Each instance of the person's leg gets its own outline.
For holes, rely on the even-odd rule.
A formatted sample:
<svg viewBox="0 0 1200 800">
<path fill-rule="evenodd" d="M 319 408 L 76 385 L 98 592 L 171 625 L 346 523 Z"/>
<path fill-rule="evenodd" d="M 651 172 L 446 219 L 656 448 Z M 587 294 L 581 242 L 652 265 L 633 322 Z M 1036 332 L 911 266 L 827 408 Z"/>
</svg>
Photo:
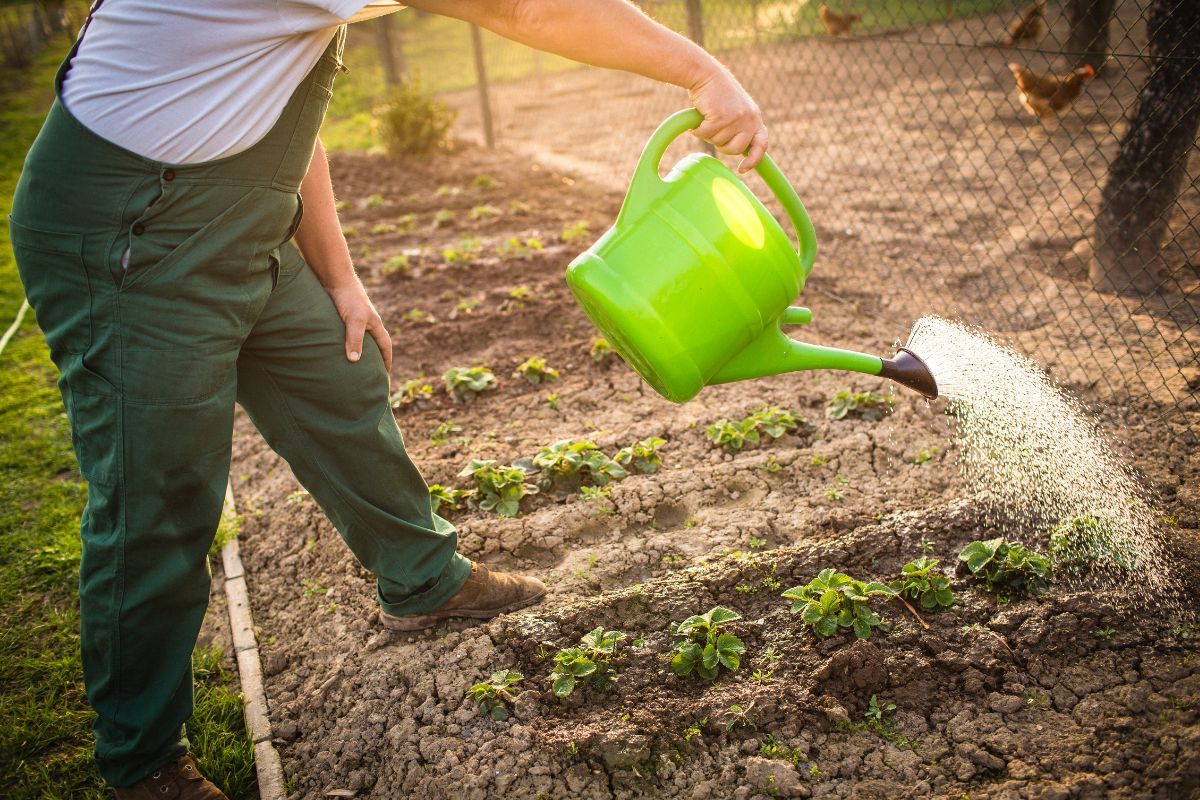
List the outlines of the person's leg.
<svg viewBox="0 0 1200 800">
<path fill-rule="evenodd" d="M 362 564 L 376 575 L 381 606 L 392 615 L 420 614 L 443 606 L 462 587 L 470 572 L 470 562 L 456 552 L 457 534 L 452 525 L 432 512 L 426 484 L 406 452 L 389 403 L 388 379 L 380 352 L 368 335 L 360 361 L 352 364 L 345 358 L 343 324 L 326 292 L 291 244 L 281 249 L 279 282 L 244 346 L 238 361 L 238 400 L 273 449 L 286 459 L 300 482 L 313 496 Z"/>
</svg>

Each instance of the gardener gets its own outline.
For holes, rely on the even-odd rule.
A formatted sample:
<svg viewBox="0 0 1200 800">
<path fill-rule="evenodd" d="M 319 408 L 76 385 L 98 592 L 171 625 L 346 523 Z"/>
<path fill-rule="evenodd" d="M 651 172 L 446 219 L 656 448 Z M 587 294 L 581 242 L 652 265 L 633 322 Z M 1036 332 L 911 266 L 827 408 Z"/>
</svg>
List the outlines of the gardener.
<svg viewBox="0 0 1200 800">
<path fill-rule="evenodd" d="M 484 619 L 534 603 L 546 590 L 536 579 L 493 572 L 457 554 L 455 528 L 431 512 L 426 485 L 405 452 L 387 397 L 392 348 L 386 328 L 356 276 L 336 215 L 328 165 L 317 135 L 339 67 L 347 20 L 366 5 L 365 0 L 207 0 L 203 4 L 126 0 L 98 1 L 56 80 L 58 98 L 28 156 L 12 207 L 11 236 L 20 274 L 57 367 L 80 469 L 90 486 L 81 528 L 81 646 L 101 773 L 121 798 L 223 798 L 198 772 L 181 727 L 192 711 L 190 660 L 211 587 L 206 556 L 219 520 L 230 460 L 235 399 L 320 505 L 362 564 L 376 575 L 383 625 L 414 632 L 454 616 Z M 697 134 L 752 167 L 768 144 L 759 109 L 730 73 L 701 48 L 651 21 L 623 0 L 414 0 L 413 6 L 475 22 L 512 39 L 599 66 L 626 69 L 685 88 L 706 119 Z"/>
</svg>

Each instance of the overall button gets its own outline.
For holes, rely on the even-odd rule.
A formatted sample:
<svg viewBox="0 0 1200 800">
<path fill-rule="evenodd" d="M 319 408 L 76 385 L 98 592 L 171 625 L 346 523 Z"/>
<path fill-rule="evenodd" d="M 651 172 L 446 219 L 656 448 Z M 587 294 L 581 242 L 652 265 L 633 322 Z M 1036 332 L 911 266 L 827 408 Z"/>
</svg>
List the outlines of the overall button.
<svg viewBox="0 0 1200 800">
<path fill-rule="evenodd" d="M 135 235 L 139 236 L 143 234 L 145 230 L 145 226 L 139 222 L 132 225 L 131 232 Z"/>
<path fill-rule="evenodd" d="M 162 175 L 163 180 L 169 182 L 174 180 L 176 176 L 175 170 L 171 169 L 166 169 Z"/>
</svg>

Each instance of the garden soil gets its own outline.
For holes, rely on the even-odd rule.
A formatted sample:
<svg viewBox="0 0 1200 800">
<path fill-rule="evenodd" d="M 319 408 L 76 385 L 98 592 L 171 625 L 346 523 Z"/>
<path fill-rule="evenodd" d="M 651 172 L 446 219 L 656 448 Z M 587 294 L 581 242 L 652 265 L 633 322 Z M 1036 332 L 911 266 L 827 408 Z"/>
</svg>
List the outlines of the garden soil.
<svg viewBox="0 0 1200 800">
<path fill-rule="evenodd" d="M 538 575 L 550 586 L 543 604 L 484 624 L 455 623 L 425 635 L 399 635 L 380 628 L 373 583 L 281 460 L 270 451 L 243 415 L 238 419 L 232 477 L 274 731 L 293 797 L 474 798 L 1026 797 L 1030 798 L 1195 797 L 1200 786 L 1200 627 L 1133 603 L 1139 587 L 1090 591 L 1055 587 L 1045 598 L 1000 604 L 959 576 L 955 608 L 917 618 L 898 603 L 882 608 L 890 627 L 862 642 L 843 635 L 820 641 L 791 614 L 780 593 L 831 566 L 859 578 L 890 580 L 905 562 L 925 552 L 951 565 L 965 542 L 993 535 L 959 478 L 944 407 L 900 390 L 883 419 L 825 419 L 825 404 L 839 389 L 893 391 L 878 378 L 831 372 L 803 373 L 705 389 L 694 401 L 677 406 L 658 397 L 618 360 L 596 363 L 589 354 L 595 333 L 564 287 L 562 269 L 616 216 L 620 195 L 511 153 L 463 147 L 424 161 L 337 155 L 332 167 L 355 260 L 384 319 L 394 330 L 394 385 L 425 375 L 433 398 L 395 411 L 409 449 L 430 483 L 466 487 L 457 474 L 473 457 L 516 461 L 561 438 L 588 438 L 608 453 L 650 435 L 666 439 L 659 473 L 631 475 L 593 502 L 546 493 L 527 498 L 515 520 L 469 509 L 446 512 L 461 532 L 460 551 L 495 568 Z M 1118 447 L 1144 476 L 1172 527 L 1171 550 L 1190 593 L 1197 592 L 1199 454 L 1169 445 L 1149 423 L 1124 429 Z M 820 256 L 806 300 L 816 315 L 804 338 L 884 354 L 908 332 L 880 311 L 876 286 L 850 270 L 826 270 Z M 720 604 L 743 614 L 731 628 L 748 646 L 741 669 L 713 683 L 671 674 L 669 623 Z M 556 700 L 549 690 L 550 655 L 597 626 L 625 631 L 616 689 Z M 791 409 L 807 419 L 797 431 L 730 455 L 705 440 L 706 427 L 719 418 L 739 419 L 766 404 Z M 494 722 L 463 696 L 469 687 L 500 668 L 522 672 L 510 719 Z M 439 376 L 454 366 L 489 366 L 499 388 L 463 405 L 450 400 Z M 543 356 L 562 376 L 537 387 L 511 374 L 529 356 Z M 512 238 L 539 241 L 528 253 L 496 254 Z M 449 420 L 462 428 L 438 445 L 429 434 Z M 866 716 L 872 696 L 888 711 L 873 725 Z M 562 241 L 582 221 L 588 234 Z M 480 253 L 460 259 L 475 237 Z"/>
</svg>

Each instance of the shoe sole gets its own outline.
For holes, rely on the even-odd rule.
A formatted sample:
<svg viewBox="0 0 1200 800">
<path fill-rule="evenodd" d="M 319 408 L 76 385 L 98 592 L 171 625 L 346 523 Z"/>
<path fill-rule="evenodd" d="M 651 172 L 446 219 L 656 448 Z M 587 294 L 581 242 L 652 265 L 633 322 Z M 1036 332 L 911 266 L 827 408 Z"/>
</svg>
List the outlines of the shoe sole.
<svg viewBox="0 0 1200 800">
<path fill-rule="evenodd" d="M 497 609 L 457 609 L 451 612 L 406 616 L 393 616 L 380 609 L 380 619 L 382 626 L 390 630 L 405 632 L 414 632 L 432 628 L 450 619 L 457 618 L 479 619 L 486 620 L 533 605 L 545 597 L 548 591 L 544 589 L 538 594 Z"/>
</svg>

